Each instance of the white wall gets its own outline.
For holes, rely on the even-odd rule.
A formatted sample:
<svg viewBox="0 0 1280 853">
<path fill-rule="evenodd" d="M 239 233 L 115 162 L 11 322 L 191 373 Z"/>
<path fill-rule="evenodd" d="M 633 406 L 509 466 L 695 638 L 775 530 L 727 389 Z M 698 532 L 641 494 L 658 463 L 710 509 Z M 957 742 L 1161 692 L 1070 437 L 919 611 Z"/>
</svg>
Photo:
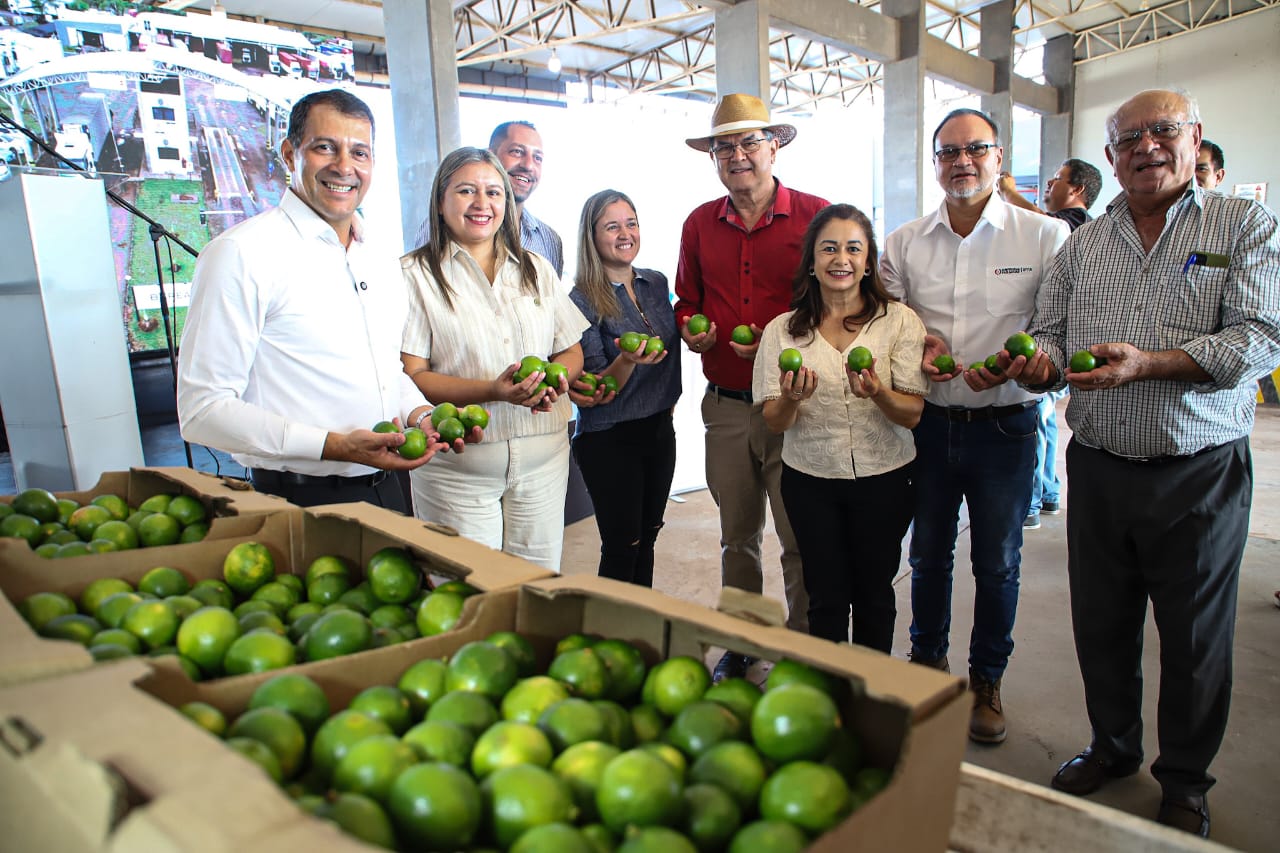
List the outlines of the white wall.
<svg viewBox="0 0 1280 853">
<path fill-rule="evenodd" d="M 1093 163 L 1103 172 L 1104 189 L 1092 212 L 1097 216 L 1120 190 L 1104 154 L 1106 117 L 1122 102 L 1142 89 L 1181 86 L 1199 102 L 1205 136 L 1223 148 L 1226 165 L 1225 191 L 1230 193 L 1234 183 L 1268 182 L 1267 204 L 1274 209 L 1280 206 L 1280 163 L 1274 155 L 1280 140 L 1280 7 L 1275 7 L 1139 49 L 1077 65 L 1072 155 Z"/>
</svg>

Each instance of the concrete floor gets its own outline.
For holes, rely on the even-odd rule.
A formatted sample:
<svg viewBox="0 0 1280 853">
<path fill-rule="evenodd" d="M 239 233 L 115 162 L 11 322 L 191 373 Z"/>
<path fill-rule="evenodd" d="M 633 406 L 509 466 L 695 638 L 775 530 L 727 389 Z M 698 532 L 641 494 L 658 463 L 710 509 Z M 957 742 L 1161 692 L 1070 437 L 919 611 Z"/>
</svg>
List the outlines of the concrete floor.
<svg viewBox="0 0 1280 853">
<path fill-rule="evenodd" d="M 1211 770 L 1219 781 L 1210 794 L 1214 841 L 1246 851 L 1280 850 L 1280 769 L 1280 732 L 1275 709 L 1280 703 L 1280 612 L 1273 603 L 1272 594 L 1280 585 L 1280 493 L 1280 408 L 1260 409 L 1253 439 L 1255 490 L 1250 537 L 1241 574 L 1235 652 L 1235 684 L 1231 717 L 1224 744 Z M 1041 529 L 1026 532 L 1015 650 L 1001 692 L 1009 727 L 1008 741 L 996 747 L 968 746 L 967 761 L 1045 786 L 1059 765 L 1089 743 L 1089 733 L 1069 618 L 1064 515 L 1043 517 Z M 714 606 L 719 594 L 717 510 L 704 489 L 669 501 L 665 527 L 658 541 L 654 586 L 672 595 Z M 1148 772 L 1114 782 L 1091 799 L 1139 816 L 1153 818 L 1160 800 L 1160 788 Z M 566 529 L 563 572 L 569 574 L 597 571 L 599 541 L 594 519 L 585 519 Z M 1149 675 L 1144 710 L 1148 764 L 1158 755 L 1155 726 L 1159 639 L 1149 618 L 1144 668 Z M 960 662 L 972 622 L 973 585 L 958 571 L 954 592 L 952 661 Z M 896 582 L 899 614 L 893 655 L 904 658 L 909 648 L 910 586 L 905 559 Z M 770 532 L 765 541 L 766 594 L 782 599 L 777 538 Z M 967 528 L 963 525 L 956 554 L 968 554 Z"/>
</svg>

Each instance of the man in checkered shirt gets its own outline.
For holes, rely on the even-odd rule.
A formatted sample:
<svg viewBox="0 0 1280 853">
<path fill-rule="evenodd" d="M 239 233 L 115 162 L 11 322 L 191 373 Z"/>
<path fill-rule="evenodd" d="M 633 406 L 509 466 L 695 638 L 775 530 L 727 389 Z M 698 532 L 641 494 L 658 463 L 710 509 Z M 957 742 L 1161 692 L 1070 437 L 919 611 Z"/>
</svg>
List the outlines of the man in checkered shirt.
<svg viewBox="0 0 1280 853">
<path fill-rule="evenodd" d="M 1248 532 L 1253 477 L 1248 439 L 1254 421 L 1255 381 L 1280 363 L 1280 234 L 1275 213 L 1254 201 L 1205 192 L 1193 180 L 1202 129 L 1195 102 L 1182 92 L 1146 91 L 1125 102 L 1108 120 L 1106 155 L 1123 190 L 1103 215 L 1075 231 L 1060 251 L 1039 294 L 1030 332 L 1040 347 L 1032 359 L 1006 359 L 1008 376 L 1033 391 L 1072 386 L 1066 417 L 1074 435 L 1066 455 L 1071 504 L 1067 521 L 1072 618 L 1093 742 L 1056 772 L 1053 787 L 1081 796 L 1142 768 L 1142 640 L 1148 600 L 1160 633 L 1159 755 L 1150 770 L 1164 790 L 1157 821 L 1208 837 L 1207 791 L 1216 780 L 1207 772 L 1224 736 L 1229 709 L 1238 573 Z M 1103 365 L 1084 370 L 1082 349 Z"/>
</svg>

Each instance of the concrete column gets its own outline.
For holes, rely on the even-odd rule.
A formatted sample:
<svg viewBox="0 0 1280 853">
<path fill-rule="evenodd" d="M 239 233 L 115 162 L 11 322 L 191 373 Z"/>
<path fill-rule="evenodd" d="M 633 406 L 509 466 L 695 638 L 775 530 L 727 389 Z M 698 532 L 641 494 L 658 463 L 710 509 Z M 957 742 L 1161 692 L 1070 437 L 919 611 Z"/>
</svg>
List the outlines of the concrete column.
<svg viewBox="0 0 1280 853">
<path fill-rule="evenodd" d="M 981 58 L 991 61 L 994 67 L 994 92 L 981 96 L 982 109 L 995 121 L 1000 130 L 1004 153 L 1004 165 L 1007 170 L 1012 168 L 1014 138 L 1012 125 L 1013 113 L 1013 98 L 1011 90 L 1013 51 L 1013 0 L 998 0 L 980 8 L 980 37 L 979 54 Z"/>
<path fill-rule="evenodd" d="M 431 182 L 442 158 L 461 144 L 459 96 L 452 3 L 448 0 L 385 0 L 382 4 L 386 31 L 388 62 L 394 118 L 402 224 L 403 245 L 406 251 L 416 247 L 416 235 L 428 214 Z"/>
<path fill-rule="evenodd" d="M 884 227 L 886 233 L 922 215 L 924 182 L 933 178 L 931 172 L 926 173 L 931 160 L 924 150 L 929 145 L 928 130 L 923 127 L 925 64 L 923 47 L 926 34 L 924 0 L 882 0 L 881 14 L 897 19 L 900 26 L 900 59 L 884 64 Z"/>
<path fill-rule="evenodd" d="M 734 92 L 758 96 L 767 105 L 771 104 L 769 57 L 769 0 L 748 0 L 739 4 L 718 10 L 715 19 L 716 73 L 718 98 Z"/>
<path fill-rule="evenodd" d="M 1044 45 L 1043 64 L 1046 84 L 1058 88 L 1062 113 L 1041 116 L 1040 180 L 1042 188 L 1063 162 L 1071 156 L 1071 139 L 1073 130 L 1074 90 L 1074 38 L 1068 34 L 1048 40 Z M 1096 147 L 1101 148 L 1101 139 Z"/>
</svg>

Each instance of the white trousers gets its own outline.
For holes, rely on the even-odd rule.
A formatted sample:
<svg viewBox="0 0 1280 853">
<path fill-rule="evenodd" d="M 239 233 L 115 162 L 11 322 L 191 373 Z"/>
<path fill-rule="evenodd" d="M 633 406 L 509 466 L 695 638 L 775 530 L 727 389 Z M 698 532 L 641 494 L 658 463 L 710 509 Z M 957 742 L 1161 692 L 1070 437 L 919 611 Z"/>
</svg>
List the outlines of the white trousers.
<svg viewBox="0 0 1280 853">
<path fill-rule="evenodd" d="M 451 526 L 466 538 L 520 557 L 558 573 L 560 568 L 570 447 L 567 433 L 561 430 L 551 434 L 518 438 L 505 442 L 468 444 L 463 454 L 439 453 L 427 464 L 411 472 L 413 507 L 416 518 Z"/>
</svg>

